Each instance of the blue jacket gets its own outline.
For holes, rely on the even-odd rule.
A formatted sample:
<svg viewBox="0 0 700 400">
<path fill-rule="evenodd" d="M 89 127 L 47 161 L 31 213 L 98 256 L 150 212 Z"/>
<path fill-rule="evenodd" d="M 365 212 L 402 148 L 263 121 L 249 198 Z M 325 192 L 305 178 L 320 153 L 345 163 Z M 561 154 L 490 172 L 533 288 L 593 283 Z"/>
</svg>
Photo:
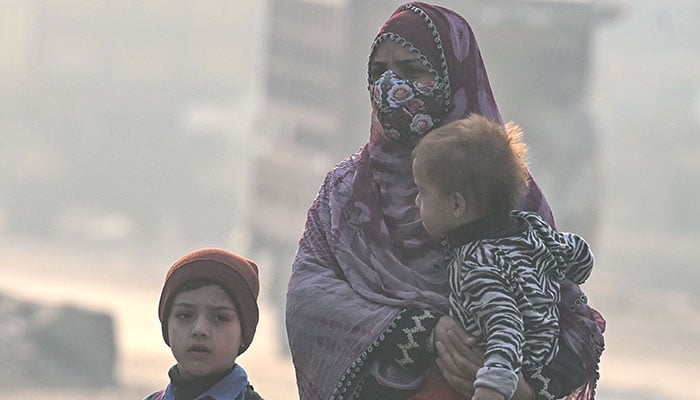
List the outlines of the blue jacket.
<svg viewBox="0 0 700 400">
<path fill-rule="evenodd" d="M 194 400 L 263 400 L 253 389 L 248 380 L 247 374 L 243 368 L 236 364 L 230 373 L 209 388 Z M 165 390 L 160 390 L 149 395 L 143 400 L 175 400 L 174 388 L 172 383 L 167 386 Z"/>
</svg>

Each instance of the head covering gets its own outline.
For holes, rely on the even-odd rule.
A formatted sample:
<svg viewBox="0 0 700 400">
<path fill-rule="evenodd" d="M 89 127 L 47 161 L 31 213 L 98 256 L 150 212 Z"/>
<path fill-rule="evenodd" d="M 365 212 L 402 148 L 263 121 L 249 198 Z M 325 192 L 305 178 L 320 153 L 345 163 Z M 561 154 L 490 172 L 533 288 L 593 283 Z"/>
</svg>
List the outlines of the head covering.
<svg viewBox="0 0 700 400">
<path fill-rule="evenodd" d="M 382 127 L 377 117 L 377 110 L 373 108 L 370 141 L 357 155 L 357 169 L 352 183 L 351 200 L 333 202 L 333 212 L 339 216 L 334 223 L 334 254 L 340 262 L 349 281 L 363 282 L 354 286 L 366 298 L 375 298 L 380 293 L 420 307 L 428 306 L 442 309 L 447 307 L 443 271 L 434 265 L 442 263 L 442 248 L 425 231 L 420 220 L 419 209 L 415 205 L 417 190 L 411 174 L 411 153 L 413 145 L 391 141 L 382 134 Z M 406 48 L 420 59 L 425 59 L 438 78 L 448 83 L 450 96 L 446 105 L 447 115 L 442 124 L 463 118 L 473 113 L 482 115 L 493 121 L 502 122 L 475 36 L 466 20 L 452 10 L 419 2 L 411 2 L 400 6 L 380 29 L 371 47 L 369 64 L 381 43 L 390 40 Z M 531 179 L 530 186 L 521 208 L 540 212 L 547 221 L 553 224 L 552 214 L 538 187 Z M 352 223 L 358 217 L 362 223 Z"/>
<path fill-rule="evenodd" d="M 432 72 L 436 74 L 438 79 L 447 85 L 449 94 L 446 104 L 447 117 L 442 121 L 443 125 L 474 113 L 481 114 L 496 122 L 502 122 L 490 85 L 482 57 L 474 34 L 470 26 L 462 16 L 448 9 L 419 2 L 412 2 L 400 6 L 380 29 L 372 45 L 369 60 L 371 62 L 378 47 L 386 41 L 392 41 L 406 48 L 418 58 L 424 61 Z"/>
<path fill-rule="evenodd" d="M 404 308 L 430 309 L 448 313 L 448 289 L 445 270 L 446 264 L 440 244 L 430 238 L 423 228 L 414 200 L 417 193 L 411 174 L 411 146 L 385 139 L 374 109 L 369 142 L 358 152 L 339 164 L 330 172 L 309 211 L 305 230 L 295 259 L 289 284 L 286 308 L 287 328 L 301 399 L 343 398 L 341 394 L 353 388 L 336 387 L 343 377 L 357 373 L 360 367 L 357 362 L 367 357 L 374 343 Z M 418 2 L 401 5 L 380 30 L 373 44 L 370 57 L 382 41 L 392 40 L 406 47 L 419 57 L 425 57 L 440 78 L 449 80 L 450 92 L 445 123 L 476 113 L 501 122 L 476 39 L 464 18 L 449 9 Z M 553 223 L 548 204 L 532 180 L 522 209 L 539 212 L 548 222 Z"/>
<path fill-rule="evenodd" d="M 193 251 L 185 255 L 175 262 L 167 272 L 159 303 L 158 315 L 162 326 L 162 333 L 166 344 L 170 345 L 168 335 L 168 320 L 170 311 L 174 298 L 186 284 L 193 282 L 209 282 L 220 286 L 225 289 L 232 299 L 236 307 L 242 330 L 242 344 L 239 354 L 244 352 L 252 342 L 259 318 L 257 299 L 259 291 L 258 268 L 253 261 L 228 251 L 220 249 L 206 248 Z"/>
</svg>

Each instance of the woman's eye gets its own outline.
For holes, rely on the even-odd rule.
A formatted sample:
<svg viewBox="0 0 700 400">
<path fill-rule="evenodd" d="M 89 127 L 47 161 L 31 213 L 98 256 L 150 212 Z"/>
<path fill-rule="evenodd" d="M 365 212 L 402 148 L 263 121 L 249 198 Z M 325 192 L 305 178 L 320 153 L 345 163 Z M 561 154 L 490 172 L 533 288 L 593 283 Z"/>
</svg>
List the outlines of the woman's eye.
<svg viewBox="0 0 700 400">
<path fill-rule="evenodd" d="M 420 68 L 414 68 L 404 71 L 404 75 L 405 75 L 407 79 L 414 79 L 423 78 L 430 75 L 430 71 Z"/>
<path fill-rule="evenodd" d="M 378 79 L 385 71 L 384 69 L 380 68 L 372 68 L 374 69 L 370 69 L 369 74 L 371 79 L 374 80 Z"/>
<path fill-rule="evenodd" d="M 225 315 L 217 315 L 216 318 L 219 321 L 223 322 L 230 321 L 231 318 Z"/>
</svg>

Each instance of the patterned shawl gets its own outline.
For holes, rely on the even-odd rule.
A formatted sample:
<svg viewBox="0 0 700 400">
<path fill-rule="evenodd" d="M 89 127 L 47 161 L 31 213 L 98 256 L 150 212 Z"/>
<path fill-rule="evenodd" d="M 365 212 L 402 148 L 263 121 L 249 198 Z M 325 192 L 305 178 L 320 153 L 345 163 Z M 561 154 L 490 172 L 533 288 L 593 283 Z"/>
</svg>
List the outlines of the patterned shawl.
<svg viewBox="0 0 700 400">
<path fill-rule="evenodd" d="M 439 243 L 430 239 L 422 227 L 414 200 L 417 192 L 412 180 L 410 158 L 411 146 L 385 140 L 374 109 L 372 116 L 370 140 L 362 149 L 330 171 L 308 213 L 306 227 L 300 242 L 288 288 L 286 320 L 289 339 L 301 399 L 329 399 L 345 370 L 378 338 L 403 308 L 431 309 L 446 313 L 448 308 L 445 260 Z M 447 123 L 477 112 L 502 123 L 474 34 L 466 21 L 452 10 L 412 1 L 399 7 L 380 30 L 373 44 L 370 60 L 378 44 L 386 40 L 393 40 L 427 61 L 441 79 L 447 80 L 451 89 L 451 100 L 447 108 Z M 548 222 L 553 223 L 551 212 L 538 187 L 531 181 L 530 191 L 521 208 L 539 212 Z"/>
</svg>

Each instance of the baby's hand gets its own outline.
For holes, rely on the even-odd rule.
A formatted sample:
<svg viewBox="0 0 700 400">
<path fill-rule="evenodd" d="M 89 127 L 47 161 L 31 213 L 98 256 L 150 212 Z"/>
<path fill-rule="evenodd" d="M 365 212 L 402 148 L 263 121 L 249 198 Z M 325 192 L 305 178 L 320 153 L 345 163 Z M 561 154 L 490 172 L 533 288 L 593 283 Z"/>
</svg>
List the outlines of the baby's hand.
<svg viewBox="0 0 700 400">
<path fill-rule="evenodd" d="M 470 400 L 505 400 L 505 396 L 499 392 L 495 390 L 488 388 L 479 386 L 475 388 L 474 394 Z"/>
</svg>

